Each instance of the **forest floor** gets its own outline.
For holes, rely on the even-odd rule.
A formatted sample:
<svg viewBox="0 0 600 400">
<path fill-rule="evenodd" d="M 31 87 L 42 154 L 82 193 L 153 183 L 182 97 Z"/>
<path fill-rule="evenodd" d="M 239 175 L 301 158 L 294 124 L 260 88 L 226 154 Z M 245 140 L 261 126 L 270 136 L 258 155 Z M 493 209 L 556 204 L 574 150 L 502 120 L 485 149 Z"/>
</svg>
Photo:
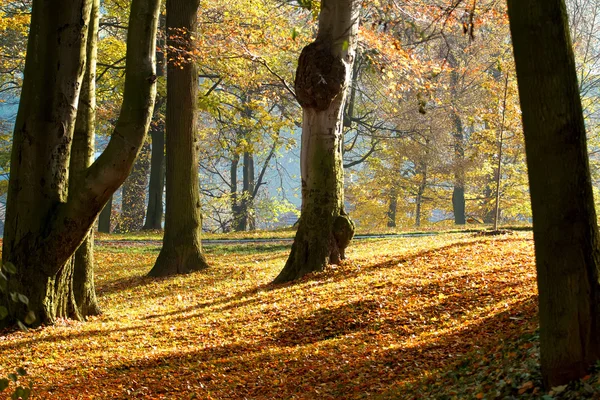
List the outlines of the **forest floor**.
<svg viewBox="0 0 600 400">
<path fill-rule="evenodd" d="M 103 314 L 86 322 L 60 321 L 54 326 L 22 332 L 0 333 L 0 372 L 3 376 L 23 366 L 29 374 L 20 379 L 22 385 L 32 382 L 36 399 L 431 399 L 592 398 L 600 393 L 599 376 L 592 374 L 579 382 L 547 392 L 541 391 L 537 331 L 536 286 L 531 232 L 516 232 L 508 235 L 478 236 L 468 232 L 409 238 L 388 238 L 353 242 L 347 252 L 350 261 L 292 284 L 278 285 L 269 284 L 284 264 L 290 242 L 228 245 L 217 245 L 205 248 L 212 268 L 189 275 L 158 279 L 145 277 L 159 253 L 160 246 L 125 246 L 109 242 L 96 246 L 96 286 Z"/>
</svg>

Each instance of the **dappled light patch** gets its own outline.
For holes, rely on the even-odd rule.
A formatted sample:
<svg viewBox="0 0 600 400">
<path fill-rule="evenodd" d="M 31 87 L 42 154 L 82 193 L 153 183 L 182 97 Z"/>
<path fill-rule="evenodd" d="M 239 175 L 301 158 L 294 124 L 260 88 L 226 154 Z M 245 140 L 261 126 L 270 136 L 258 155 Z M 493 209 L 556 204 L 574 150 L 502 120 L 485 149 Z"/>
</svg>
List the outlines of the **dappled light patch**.
<svg viewBox="0 0 600 400">
<path fill-rule="evenodd" d="M 61 321 L 55 326 L 0 337 L 3 370 L 26 366 L 37 397 L 50 399 L 181 398 L 223 399 L 324 398 L 437 398 L 441 388 L 459 384 L 460 378 L 448 374 L 460 366 L 467 373 L 510 351 L 505 349 L 536 329 L 536 295 L 533 243 L 529 233 L 518 233 L 509 237 L 474 237 L 468 234 L 452 234 L 435 237 L 384 239 L 355 242 L 348 250 L 348 261 L 287 285 L 271 285 L 288 252 L 277 247 L 257 251 L 225 252 L 212 259 L 212 268 L 187 275 L 156 279 L 145 278 L 157 253 L 97 248 L 99 298 L 104 314 L 84 322 Z"/>
</svg>

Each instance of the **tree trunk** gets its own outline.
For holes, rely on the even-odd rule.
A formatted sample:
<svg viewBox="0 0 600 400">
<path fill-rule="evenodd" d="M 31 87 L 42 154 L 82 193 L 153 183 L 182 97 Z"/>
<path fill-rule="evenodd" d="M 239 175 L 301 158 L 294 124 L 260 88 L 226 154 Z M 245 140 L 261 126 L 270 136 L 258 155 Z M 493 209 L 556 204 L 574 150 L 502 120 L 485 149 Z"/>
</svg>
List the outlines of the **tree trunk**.
<svg viewBox="0 0 600 400">
<path fill-rule="evenodd" d="M 236 152 L 233 156 L 230 167 L 231 196 L 232 217 L 231 230 L 236 231 L 240 223 L 241 218 L 239 200 L 237 185 L 237 176 L 239 161 L 239 154 Z"/>
<path fill-rule="evenodd" d="M 145 223 L 143 227 L 144 230 L 162 230 L 163 208 L 163 198 L 165 178 L 164 160 L 165 134 L 164 124 L 161 119 L 159 110 L 163 104 L 163 99 L 157 99 L 157 103 L 155 106 L 154 119 L 151 125 L 151 150 L 150 173 L 148 196 L 148 205 L 146 215 Z"/>
<path fill-rule="evenodd" d="M 303 118 L 301 147 L 302 205 L 300 222 L 290 255 L 283 269 L 275 279 L 277 283 L 298 279 L 308 273 L 321 270 L 329 263 L 335 264 L 345 257 L 345 250 L 354 234 L 354 225 L 344 210 L 342 150 L 343 106 L 345 102 L 346 90 L 351 79 L 359 20 L 359 2 L 348 0 L 322 0 L 317 39 L 304 48 L 300 56 L 296 74 L 295 87 L 298 100 L 303 109 Z"/>
<path fill-rule="evenodd" d="M 175 53 L 168 63 L 166 129 L 167 133 L 166 148 L 167 152 L 166 165 L 166 214 L 163 247 L 153 268 L 149 273 L 150 276 L 164 276 L 200 270 L 209 267 L 201 250 L 201 222 L 198 175 L 196 123 L 197 75 L 195 63 L 187 61 Z M 170 48 L 176 48 L 189 54 L 193 49 L 192 36 L 197 29 L 199 0 L 167 0 L 167 12 L 166 23 L 169 34 L 168 43 Z"/>
<path fill-rule="evenodd" d="M 532 206 L 536 261 L 538 278 L 541 357 L 541 368 L 544 381 L 548 389 L 586 375 L 588 369 L 600 356 L 600 288 L 598 270 L 600 263 L 599 239 L 588 160 L 585 129 L 564 0 L 508 0 L 508 7 L 522 112 Z"/>
<path fill-rule="evenodd" d="M 122 196 L 121 217 L 118 232 L 123 233 L 140 231 L 143 227 L 146 208 L 146 189 L 148 186 L 148 180 L 150 169 L 150 144 L 146 142 L 137 157 L 130 174 L 123 184 L 122 191 Z"/>
<path fill-rule="evenodd" d="M 163 97 L 157 94 L 150 131 L 152 145 L 150 167 L 150 175 L 148 191 L 148 203 L 143 230 L 162 230 L 163 210 L 163 199 L 165 180 L 165 125 L 161 114 L 161 110 L 165 101 Z M 165 42 L 165 21 L 164 16 L 161 16 L 159 29 L 160 33 L 158 43 L 156 57 L 156 74 L 159 79 L 165 76 L 165 58 L 164 54 Z"/>
<path fill-rule="evenodd" d="M 111 233 L 111 219 L 112 207 L 113 195 L 111 195 L 101 212 L 98 219 L 98 231 L 102 233 Z"/>
<path fill-rule="evenodd" d="M 454 114 L 455 130 L 453 134 L 454 144 L 454 187 L 452 197 L 452 202 L 455 224 L 460 225 L 466 224 L 465 187 L 465 157 L 463 125 L 459 115 Z"/>
<path fill-rule="evenodd" d="M 127 42 L 126 78 L 122 109 L 115 130 L 105 151 L 82 175 L 79 186 L 68 188 L 68 172 L 79 91 L 85 66 L 85 52 L 88 27 L 92 2 L 88 0 L 67 0 L 56 2 L 34 0 L 32 4 L 32 17 L 27 52 L 23 87 L 14 133 L 6 221 L 6 229 L 3 245 L 3 262 L 10 262 L 18 268 L 18 274 L 9 280 L 9 292 L 20 292 L 29 298 L 29 309 L 37 315 L 37 323 L 52 323 L 58 317 L 67 317 L 73 314 L 69 307 L 74 303 L 73 274 L 63 268 L 87 235 L 102 208 L 110 196 L 123 182 L 143 142 L 150 119 L 155 94 L 154 61 L 156 23 L 160 4 L 158 0 L 133 0 Z M 12 323 L 25 310 L 5 298 L 3 302 L 9 309 L 10 316 L 2 323 Z"/>
<path fill-rule="evenodd" d="M 422 175 L 417 192 L 417 195 L 415 201 L 416 205 L 415 220 L 415 227 L 421 227 L 422 207 L 423 195 L 427 186 L 427 164 L 428 163 L 424 162 L 420 164 L 419 173 Z"/>
<path fill-rule="evenodd" d="M 78 187 L 83 179 L 85 171 L 93 162 L 95 151 L 95 123 L 96 105 L 95 92 L 97 41 L 99 21 L 99 0 L 93 0 L 93 4 L 88 32 L 86 69 L 80 94 L 70 161 L 70 187 Z M 68 269 L 73 269 L 73 287 L 76 313 L 72 316 L 84 320 L 87 316 L 100 314 L 100 310 L 96 296 L 94 278 L 94 232 L 91 228 L 86 237 L 73 256 L 66 264 L 61 273 L 65 273 Z"/>
<path fill-rule="evenodd" d="M 235 228 L 236 231 L 246 231 L 255 229 L 255 224 L 252 206 L 254 198 L 255 179 L 254 170 L 254 161 L 253 154 L 245 151 L 243 158 L 243 183 L 241 199 L 239 199 L 237 210 L 237 224 Z"/>
<path fill-rule="evenodd" d="M 398 200 L 398 196 L 396 190 L 392 189 L 390 192 L 389 197 L 388 210 L 386 214 L 387 218 L 387 227 L 391 228 L 395 228 L 397 226 L 396 221 L 397 208 Z"/>
</svg>

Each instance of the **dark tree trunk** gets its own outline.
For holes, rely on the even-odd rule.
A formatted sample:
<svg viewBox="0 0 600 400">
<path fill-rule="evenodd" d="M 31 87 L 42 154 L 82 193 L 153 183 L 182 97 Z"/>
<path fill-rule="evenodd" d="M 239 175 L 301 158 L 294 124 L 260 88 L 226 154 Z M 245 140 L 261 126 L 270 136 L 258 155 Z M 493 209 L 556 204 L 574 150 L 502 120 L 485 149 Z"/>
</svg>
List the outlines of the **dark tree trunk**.
<svg viewBox="0 0 600 400">
<path fill-rule="evenodd" d="M 150 132 L 152 145 L 150 167 L 150 175 L 148 191 L 148 204 L 146 214 L 145 223 L 143 229 L 148 230 L 162 230 L 163 214 L 163 199 L 165 180 L 165 126 L 163 117 L 161 111 L 164 105 L 165 99 L 157 94 L 153 115 L 153 120 L 150 126 Z M 165 20 L 162 15 L 160 19 L 159 36 L 156 57 L 156 66 L 157 76 L 159 80 L 165 76 L 165 59 L 164 52 L 166 31 L 165 33 Z"/>
<path fill-rule="evenodd" d="M 122 108 L 115 130 L 105 151 L 82 175 L 79 185 L 69 188 L 67 179 L 78 99 L 85 67 L 86 40 L 92 2 L 88 0 L 66 0 L 58 2 L 34 0 L 24 75 L 24 81 L 14 133 L 6 219 L 6 229 L 3 245 L 3 262 L 9 262 L 18 267 L 18 274 L 9 280 L 9 291 L 21 293 L 29 298 L 29 309 L 37 315 L 37 323 L 53 323 L 57 317 L 68 317 L 74 314 L 73 270 L 64 266 L 84 240 L 102 208 L 112 193 L 122 184 L 144 140 L 151 115 L 155 91 L 154 66 L 155 34 L 160 2 L 156 0 L 133 0 L 128 32 L 126 74 Z M 18 307 L 5 298 L 3 303 L 9 307 L 10 316 L 2 323 L 10 323 L 20 316 L 25 307 Z"/>
<path fill-rule="evenodd" d="M 254 165 L 253 153 L 245 152 L 243 158 L 243 182 L 242 193 L 237 205 L 237 223 L 235 227 L 235 231 L 246 231 L 255 229 L 255 224 L 252 204 L 253 206 L 255 184 Z"/>
<path fill-rule="evenodd" d="M 231 230 L 236 231 L 240 224 L 241 219 L 240 202 L 240 197 L 238 192 L 237 179 L 238 170 L 239 162 L 239 154 L 236 152 L 233 156 L 230 167 L 231 194 L 232 219 Z"/>
<path fill-rule="evenodd" d="M 541 368 L 544 382 L 548 388 L 563 384 L 586 375 L 589 367 L 600 358 L 600 290 L 598 269 L 600 265 L 599 237 L 588 160 L 585 129 L 564 0 L 508 0 L 508 7 L 522 112 L 532 206 L 536 261 L 538 278 L 541 356 Z"/>
<path fill-rule="evenodd" d="M 148 204 L 145 222 L 143 229 L 148 230 L 162 230 L 163 210 L 163 198 L 165 178 L 164 152 L 165 144 L 165 131 L 160 112 L 156 111 L 162 106 L 162 99 L 157 99 L 157 105 L 155 105 L 154 119 L 151 125 L 151 151 L 150 174 L 148 196 Z"/>
<path fill-rule="evenodd" d="M 455 224 L 460 225 L 466 224 L 465 186 L 465 148 L 463 126 L 459 115 L 454 114 L 455 130 L 453 134 L 454 146 L 454 187 L 452 197 L 452 202 Z"/>
<path fill-rule="evenodd" d="M 156 262 L 149 274 L 151 276 L 166 276 L 200 270 L 209 267 L 201 250 L 201 222 L 198 175 L 196 123 L 197 73 L 194 61 L 188 62 L 178 56 L 168 61 L 167 76 L 166 151 L 166 213 L 163 246 Z M 190 52 L 194 49 L 191 37 L 197 29 L 199 0 L 167 0 L 167 13 L 166 22 L 169 48 L 176 48 L 180 51 Z"/>
<path fill-rule="evenodd" d="M 386 214 L 387 218 L 387 227 L 394 228 L 397 226 L 396 221 L 397 210 L 398 200 L 398 196 L 396 190 L 392 188 L 389 195 L 388 210 Z"/>
<path fill-rule="evenodd" d="M 359 20 L 360 3 L 352 0 L 322 0 L 317 38 L 313 43 L 305 47 L 300 55 L 295 83 L 296 94 L 303 111 L 303 120 L 301 146 L 302 206 L 299 225 L 290 255 L 283 269 L 274 282 L 284 282 L 298 279 L 308 273 L 321 270 L 329 263 L 336 264 L 345 257 L 345 250 L 354 234 L 354 225 L 344 210 L 342 148 L 343 108 L 347 88 L 351 79 Z"/>
<path fill-rule="evenodd" d="M 111 233 L 111 220 L 112 206 L 113 196 L 111 195 L 106 204 L 103 208 L 99 216 L 98 221 L 98 231 L 102 233 Z"/>
</svg>

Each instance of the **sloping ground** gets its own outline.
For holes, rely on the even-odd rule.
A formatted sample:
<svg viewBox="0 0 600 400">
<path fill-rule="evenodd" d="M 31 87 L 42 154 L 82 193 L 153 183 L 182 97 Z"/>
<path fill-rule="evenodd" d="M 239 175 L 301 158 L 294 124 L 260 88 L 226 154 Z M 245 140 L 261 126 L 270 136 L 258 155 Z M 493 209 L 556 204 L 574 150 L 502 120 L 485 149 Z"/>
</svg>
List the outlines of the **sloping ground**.
<svg viewBox="0 0 600 400">
<path fill-rule="evenodd" d="M 97 287 L 104 314 L 85 323 L 63 321 L 54 327 L 0 336 L 0 369 L 3 374 L 24 365 L 33 381 L 36 399 L 219 399 L 488 398 L 504 395 L 538 395 L 537 380 L 522 366 L 535 365 L 536 292 L 533 244 L 529 232 L 511 235 L 481 238 L 468 234 L 451 234 L 433 237 L 364 241 L 353 245 L 348 255 L 352 261 L 290 285 L 269 285 L 285 261 L 287 250 L 277 247 L 210 250 L 211 269 L 186 276 L 158 279 L 144 277 L 158 254 L 158 248 L 130 249 L 105 247 L 97 251 Z"/>
</svg>

